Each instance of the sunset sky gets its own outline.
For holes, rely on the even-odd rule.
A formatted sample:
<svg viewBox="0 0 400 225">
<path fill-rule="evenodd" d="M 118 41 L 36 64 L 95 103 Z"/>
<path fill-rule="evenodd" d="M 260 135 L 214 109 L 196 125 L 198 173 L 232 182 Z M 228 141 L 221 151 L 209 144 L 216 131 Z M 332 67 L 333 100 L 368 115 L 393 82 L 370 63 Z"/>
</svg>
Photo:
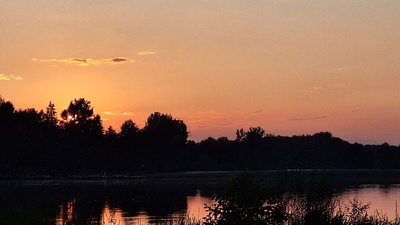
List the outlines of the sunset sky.
<svg viewBox="0 0 400 225">
<path fill-rule="evenodd" d="M 190 132 L 190 139 L 200 141 L 210 136 L 216 138 L 223 136 L 234 139 L 236 129 L 260 126 L 271 134 L 289 136 L 328 131 L 346 141 L 379 144 L 384 142 L 400 145 L 400 1 L 396 0 L 249 0 L 162 1 L 108 0 L 3 0 L 0 9 L 0 95 L 13 103 L 17 109 L 44 109 L 51 100 L 59 112 L 67 108 L 71 100 L 82 97 L 92 102 L 95 113 L 102 116 L 104 127 L 113 126 L 117 131 L 125 120 L 132 119 L 141 128 L 149 115 L 154 112 L 168 113 L 186 123 Z"/>
</svg>

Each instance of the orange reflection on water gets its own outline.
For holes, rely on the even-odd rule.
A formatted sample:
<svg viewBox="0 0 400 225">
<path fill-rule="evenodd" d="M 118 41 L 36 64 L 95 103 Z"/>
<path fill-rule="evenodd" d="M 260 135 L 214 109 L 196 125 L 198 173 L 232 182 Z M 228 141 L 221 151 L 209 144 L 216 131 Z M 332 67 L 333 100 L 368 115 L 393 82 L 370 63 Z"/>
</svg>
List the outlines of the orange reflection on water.
<svg viewBox="0 0 400 225">
<path fill-rule="evenodd" d="M 76 199 L 72 199 L 71 201 L 67 202 L 67 204 L 63 204 L 59 206 L 59 211 L 57 216 L 56 217 L 56 225 L 73 224 L 75 224 L 77 220 L 77 213 L 75 207 Z"/>
<path fill-rule="evenodd" d="M 150 218 L 147 213 L 148 212 L 140 211 L 138 213 L 137 211 L 137 216 L 133 217 L 124 217 L 126 225 L 127 224 L 136 224 L 140 225 L 145 224 L 150 224 Z"/>
<path fill-rule="evenodd" d="M 364 205 L 371 204 L 367 214 L 371 215 L 377 212 L 381 214 L 386 215 L 389 219 L 393 219 L 400 213 L 398 207 L 400 204 L 400 188 L 388 187 L 390 188 L 383 188 L 378 185 L 371 186 L 365 186 L 361 188 L 353 189 L 341 195 L 341 199 L 345 201 L 344 203 L 348 203 L 349 200 L 356 199 Z"/>
<path fill-rule="evenodd" d="M 206 205 L 210 206 L 214 203 L 216 203 L 209 197 L 208 197 L 201 196 L 201 194 L 200 190 L 198 190 L 195 196 L 187 196 L 187 215 L 196 219 L 200 220 L 206 216 L 207 214 L 206 210 L 204 208 L 205 203 Z"/>
<path fill-rule="evenodd" d="M 109 205 L 106 204 L 103 210 L 103 212 L 101 216 L 101 224 L 104 225 L 116 225 L 125 224 L 123 219 L 122 212 L 120 209 L 110 209 Z"/>
</svg>

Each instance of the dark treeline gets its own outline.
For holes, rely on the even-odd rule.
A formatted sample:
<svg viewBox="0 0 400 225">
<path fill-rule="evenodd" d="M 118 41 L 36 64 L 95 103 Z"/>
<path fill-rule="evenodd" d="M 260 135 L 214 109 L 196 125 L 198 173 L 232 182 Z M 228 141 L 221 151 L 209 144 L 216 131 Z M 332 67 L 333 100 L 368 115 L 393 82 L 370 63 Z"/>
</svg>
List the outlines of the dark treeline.
<svg viewBox="0 0 400 225">
<path fill-rule="evenodd" d="M 67 109 L 57 112 L 54 104 L 50 102 L 46 109 L 39 111 L 32 109 L 16 110 L 11 102 L 0 98 L 0 173 L 3 177 L 16 175 L 55 174 L 63 173 L 70 174 L 95 173 L 114 173 L 131 174 L 146 172 L 162 172 L 204 170 L 250 170 L 285 169 L 400 169 L 400 147 L 392 146 L 385 143 L 381 145 L 373 145 L 351 144 L 326 132 L 309 135 L 286 137 L 267 134 L 262 127 L 252 127 L 247 130 L 237 129 L 235 141 L 224 137 L 216 139 L 210 138 L 197 142 L 188 140 L 188 132 L 185 123 L 167 114 L 156 112 L 149 116 L 144 127 L 140 129 L 131 119 L 123 122 L 119 134 L 112 127 L 104 128 L 100 116 L 95 114 L 90 102 L 82 98 L 71 101 Z M 57 119 L 58 112 L 62 119 Z"/>
</svg>

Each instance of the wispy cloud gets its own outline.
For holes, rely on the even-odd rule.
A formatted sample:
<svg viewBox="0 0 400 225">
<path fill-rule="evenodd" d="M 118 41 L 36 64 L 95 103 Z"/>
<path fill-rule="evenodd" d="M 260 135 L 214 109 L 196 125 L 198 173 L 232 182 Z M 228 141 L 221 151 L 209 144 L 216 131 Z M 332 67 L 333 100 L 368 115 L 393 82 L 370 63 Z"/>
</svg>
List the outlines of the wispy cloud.
<svg viewBox="0 0 400 225">
<path fill-rule="evenodd" d="M 117 113 L 108 111 L 103 112 L 104 115 L 108 115 L 113 116 L 117 115 Z"/>
<path fill-rule="evenodd" d="M 12 75 L 0 74 L 0 81 L 6 81 L 15 80 L 19 81 L 17 80 L 22 80 L 23 78 L 19 76 Z"/>
<path fill-rule="evenodd" d="M 330 116 L 317 116 L 317 117 L 301 118 L 294 118 L 288 120 L 290 121 L 303 121 L 316 120 L 328 118 Z"/>
<path fill-rule="evenodd" d="M 130 116 L 135 115 L 131 112 L 127 111 L 107 111 L 103 112 L 104 115 L 111 116 L 116 116 L 120 115 L 125 116 Z"/>
<path fill-rule="evenodd" d="M 337 83 L 339 84 L 335 84 L 324 86 L 316 86 L 309 89 L 305 92 L 311 93 L 314 93 L 322 91 L 328 90 L 343 89 L 351 85 L 349 84 L 351 83 Z"/>
<path fill-rule="evenodd" d="M 130 116 L 135 115 L 131 112 L 122 112 L 121 115 L 126 116 Z"/>
<path fill-rule="evenodd" d="M 239 128 L 249 124 L 254 123 L 259 120 L 259 118 L 263 116 L 265 112 L 262 110 L 256 110 L 254 111 L 237 111 L 229 112 L 207 111 L 199 111 L 194 114 L 185 117 L 184 120 L 193 126 L 198 127 L 204 128 L 209 127 L 232 127 Z"/>
<path fill-rule="evenodd" d="M 214 111 L 200 111 L 196 113 L 201 114 L 203 115 L 205 114 L 216 115 L 221 115 L 222 113 Z"/>
<path fill-rule="evenodd" d="M 141 51 L 136 54 L 141 55 L 152 55 L 156 54 L 156 52 L 150 51 Z"/>
<path fill-rule="evenodd" d="M 256 110 L 258 111 L 249 112 L 252 114 L 257 114 L 264 113 L 264 111 L 262 110 Z"/>
<path fill-rule="evenodd" d="M 108 65 L 113 65 L 125 63 L 131 63 L 135 62 L 134 60 L 124 57 L 117 57 L 113 58 L 103 59 L 81 58 L 76 58 L 56 59 L 32 59 L 33 61 L 46 63 L 47 62 L 52 62 L 69 64 L 74 65 L 82 66 L 101 65 L 107 64 Z"/>
</svg>

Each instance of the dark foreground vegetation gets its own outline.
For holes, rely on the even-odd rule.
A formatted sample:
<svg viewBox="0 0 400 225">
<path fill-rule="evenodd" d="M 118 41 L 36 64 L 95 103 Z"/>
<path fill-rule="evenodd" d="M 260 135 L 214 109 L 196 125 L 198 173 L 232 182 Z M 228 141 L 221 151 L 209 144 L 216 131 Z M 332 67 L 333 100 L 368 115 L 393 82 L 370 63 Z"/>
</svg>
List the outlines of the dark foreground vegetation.
<svg viewBox="0 0 400 225">
<path fill-rule="evenodd" d="M 194 194 L 193 189 L 181 184 L 172 187 L 165 183 L 150 183 L 145 185 L 126 185 L 125 180 L 117 185 L 103 182 L 95 184 L 91 182 L 84 184 L 69 180 L 69 185 L 58 185 L 53 182 L 32 180 L 30 184 L 22 184 L 28 181 L 3 181 L 0 196 L 0 224 L 9 225 L 54 224 L 77 225 L 83 224 L 122 225 L 144 225 L 148 224 L 165 225 L 270 225 L 389 225 L 400 224 L 399 214 L 389 218 L 384 214 L 368 210 L 370 204 L 361 202 L 356 199 L 343 201 L 339 197 L 341 192 L 333 188 L 336 179 L 329 173 L 317 172 L 313 171 L 307 174 L 302 171 L 281 171 L 272 181 L 261 179 L 250 172 L 236 173 L 221 186 L 210 191 L 203 189 L 205 196 L 213 196 L 214 202 L 204 206 L 208 213 L 204 218 L 198 217 L 189 217 L 194 213 L 189 211 L 187 197 L 189 193 Z M 151 220 L 141 221 L 137 212 L 144 212 Z M 180 218 L 170 216 L 179 211 Z M 394 203 L 390 211 L 394 211 L 396 206 Z M 128 180 L 132 184 L 137 180 Z"/>
<path fill-rule="evenodd" d="M 188 141 L 188 131 L 184 121 L 174 118 L 170 115 L 156 112 L 149 116 L 143 128 L 139 128 L 132 120 L 125 121 L 121 126 L 121 130 L 118 134 L 112 127 L 104 128 L 100 116 L 94 113 L 91 102 L 82 98 L 72 100 L 67 108 L 58 112 L 51 101 L 45 110 L 25 109 L 15 109 L 13 103 L 0 98 L 0 177 L 7 178 L 41 175 L 71 174 L 129 174 L 182 171 L 243 170 L 294 169 L 298 168 L 323 169 L 400 169 L 400 147 L 387 144 L 373 145 L 352 144 L 325 132 L 308 135 L 287 137 L 268 134 L 262 127 L 251 127 L 247 130 L 237 129 L 235 141 L 224 137 L 216 139 L 210 137 L 200 142 Z M 59 114 L 62 119 L 57 119 Z"/>
<path fill-rule="evenodd" d="M 364 204 L 356 199 L 344 203 L 333 194 L 329 179 L 326 175 L 318 176 L 315 174 L 308 180 L 304 182 L 299 182 L 300 180 L 293 179 L 293 174 L 286 174 L 282 179 L 278 186 L 273 188 L 267 188 L 262 183 L 258 182 L 246 173 L 233 177 L 223 190 L 218 193 L 213 199 L 217 202 L 211 206 L 205 205 L 208 214 L 200 224 L 207 225 L 230 225 L 234 224 L 249 225 L 287 224 L 290 225 L 385 225 L 400 224 L 400 218 L 397 214 L 395 218 L 389 219 L 386 215 L 377 212 L 368 215 L 369 204 Z M 287 192 L 287 185 L 291 185 L 295 184 L 295 192 Z"/>
<path fill-rule="evenodd" d="M 368 213 L 369 203 L 365 204 L 354 199 L 347 202 L 343 202 L 337 197 L 333 193 L 327 178 L 325 175 L 312 177 L 308 181 L 292 179 L 294 174 L 287 174 L 283 177 L 282 182 L 273 188 L 265 188 L 267 187 L 253 178 L 247 173 L 243 173 L 232 177 L 228 184 L 214 196 L 215 204 L 209 205 L 205 205 L 208 215 L 201 219 L 195 219 L 188 217 L 184 217 L 176 222 L 159 223 L 166 225 L 271 225 L 386 225 L 396 225 L 400 224 L 400 218 L 397 214 L 394 218 L 389 218 L 384 214 L 378 212 Z M 296 183 L 294 192 L 282 191 L 290 184 Z"/>
</svg>

